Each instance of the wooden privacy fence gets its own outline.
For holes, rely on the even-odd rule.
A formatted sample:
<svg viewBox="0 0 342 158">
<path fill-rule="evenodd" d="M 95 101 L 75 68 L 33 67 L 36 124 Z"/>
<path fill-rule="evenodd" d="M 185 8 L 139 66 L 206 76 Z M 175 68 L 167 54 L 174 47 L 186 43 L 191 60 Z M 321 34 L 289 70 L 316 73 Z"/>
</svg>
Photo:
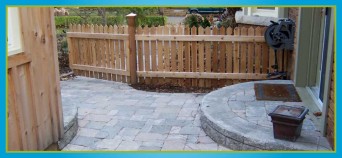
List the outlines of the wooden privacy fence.
<svg viewBox="0 0 342 158">
<path fill-rule="evenodd" d="M 107 26 L 71 25 L 68 34 L 70 53 L 70 65 L 77 75 L 80 75 L 111 80 L 131 83 L 132 75 L 137 75 L 137 82 L 148 84 L 161 84 L 170 83 L 174 85 L 201 87 L 218 87 L 246 81 L 267 79 L 267 72 L 273 71 L 270 65 L 274 65 L 274 51 L 265 43 L 263 35 L 266 28 L 251 28 L 241 27 L 231 28 L 208 28 L 197 27 L 190 28 L 182 26 L 169 26 L 137 28 L 128 35 L 128 26 Z M 289 52 L 285 51 L 278 51 L 278 61 L 280 70 L 287 70 L 287 59 Z M 129 35 L 134 37 L 134 42 L 127 42 L 130 40 Z"/>
</svg>

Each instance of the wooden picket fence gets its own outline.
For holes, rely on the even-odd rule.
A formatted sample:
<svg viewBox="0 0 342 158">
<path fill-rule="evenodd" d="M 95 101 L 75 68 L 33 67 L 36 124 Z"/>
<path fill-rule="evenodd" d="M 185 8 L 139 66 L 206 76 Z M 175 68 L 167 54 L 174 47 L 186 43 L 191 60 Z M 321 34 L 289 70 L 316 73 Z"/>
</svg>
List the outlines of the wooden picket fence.
<svg viewBox="0 0 342 158">
<path fill-rule="evenodd" d="M 71 69 L 73 69 L 76 75 L 122 82 L 126 82 L 130 83 L 128 64 L 127 56 L 128 54 L 128 43 L 127 26 L 115 26 L 81 25 L 70 25 L 69 30 L 68 37 L 69 59 L 69 64 Z"/>
<path fill-rule="evenodd" d="M 130 51 L 129 47 L 127 26 L 107 26 L 71 25 L 68 34 L 68 41 L 70 49 L 70 65 L 77 75 L 131 83 L 130 82 L 132 72 L 137 75 L 137 83 L 152 84 L 164 84 L 169 83 L 174 85 L 198 87 L 220 87 L 227 85 L 254 80 L 260 80 L 267 79 L 267 73 L 274 70 L 271 67 L 275 61 L 274 50 L 267 45 L 264 40 L 265 27 L 249 28 L 244 27 L 226 28 L 209 28 L 195 27 L 191 28 L 182 26 L 164 26 L 145 28 L 137 27 L 135 32 L 133 31 L 135 39 L 134 52 Z M 289 51 L 278 51 L 278 59 L 279 69 L 286 71 L 287 67 Z M 129 66 L 130 61 L 136 62 L 136 66 Z M 131 52 L 136 59 L 128 59 Z"/>
</svg>

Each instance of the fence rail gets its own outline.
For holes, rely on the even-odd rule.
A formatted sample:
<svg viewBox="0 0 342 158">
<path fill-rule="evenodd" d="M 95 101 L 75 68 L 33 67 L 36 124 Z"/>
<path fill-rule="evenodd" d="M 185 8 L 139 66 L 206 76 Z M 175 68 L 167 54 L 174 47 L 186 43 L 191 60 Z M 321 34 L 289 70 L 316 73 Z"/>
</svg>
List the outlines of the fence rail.
<svg viewBox="0 0 342 158">
<path fill-rule="evenodd" d="M 99 26 L 71 25 L 68 34 L 69 43 L 71 47 L 70 52 L 70 63 L 71 67 L 77 74 L 86 76 L 130 83 L 131 74 L 137 75 L 137 83 L 154 84 L 163 84 L 168 83 L 183 86 L 206 87 L 217 87 L 252 80 L 261 80 L 267 78 L 267 73 L 274 70 L 270 67 L 274 64 L 275 58 L 274 51 L 265 43 L 263 35 L 266 28 L 251 28 L 241 27 L 229 28 L 208 28 L 197 27 L 190 28 L 182 26 L 164 26 L 145 28 L 138 27 L 132 33 L 128 33 L 128 26 Z M 278 51 L 278 59 L 279 69 L 286 71 L 287 67 L 288 51 Z M 134 47 L 136 51 L 129 50 L 130 42 L 129 34 L 134 35 Z M 130 61 L 135 62 L 136 66 L 129 66 Z M 128 55 L 132 53 L 133 61 Z M 130 68 L 135 72 L 130 72 Z"/>
</svg>

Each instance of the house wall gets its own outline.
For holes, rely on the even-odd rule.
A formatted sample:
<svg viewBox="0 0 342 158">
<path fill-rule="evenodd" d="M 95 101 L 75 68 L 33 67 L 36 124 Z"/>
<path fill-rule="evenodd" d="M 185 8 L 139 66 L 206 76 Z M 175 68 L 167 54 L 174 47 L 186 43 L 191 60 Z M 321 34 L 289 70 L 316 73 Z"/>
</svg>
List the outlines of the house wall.
<svg viewBox="0 0 342 158">
<path fill-rule="evenodd" d="M 334 133 L 335 125 L 335 121 L 334 123 L 335 118 L 335 114 L 334 116 L 335 110 L 335 77 L 334 56 L 333 58 L 331 74 L 330 86 L 329 95 L 328 107 L 326 126 L 326 136 L 332 148 L 334 148 L 335 132 Z"/>
<path fill-rule="evenodd" d="M 55 143 L 63 136 L 63 123 L 58 68 L 57 51 L 54 19 L 53 16 L 53 9 L 49 8 L 19 8 L 19 14 L 20 18 L 23 48 L 23 52 L 15 55 L 8 56 L 8 61 L 7 76 L 8 84 L 7 125 L 7 150 L 11 151 L 24 150 L 43 150 Z"/>
</svg>

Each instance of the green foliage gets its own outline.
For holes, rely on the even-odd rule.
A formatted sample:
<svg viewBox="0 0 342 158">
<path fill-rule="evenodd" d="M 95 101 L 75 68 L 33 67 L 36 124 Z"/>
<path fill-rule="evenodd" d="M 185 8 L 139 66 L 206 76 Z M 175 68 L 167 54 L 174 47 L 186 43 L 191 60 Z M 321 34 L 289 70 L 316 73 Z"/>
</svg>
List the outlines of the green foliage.
<svg viewBox="0 0 342 158">
<path fill-rule="evenodd" d="M 227 18 L 223 20 L 224 21 L 219 22 L 215 25 L 218 25 L 216 26 L 220 28 L 221 27 L 226 27 L 224 28 L 232 27 L 233 28 L 237 26 L 236 22 L 235 22 L 234 18 Z"/>
<path fill-rule="evenodd" d="M 168 17 L 158 16 L 145 16 L 147 17 L 137 18 L 136 19 L 136 26 L 143 26 L 141 27 L 149 26 L 147 27 L 156 26 L 164 26 L 166 22 L 167 18 Z"/>
<path fill-rule="evenodd" d="M 90 16 L 89 18 L 85 19 L 81 17 L 77 16 L 56 16 L 55 19 L 55 24 L 57 28 L 69 27 L 67 26 L 70 24 L 102 24 L 102 17 L 98 16 Z M 166 17 L 158 16 L 147 16 L 140 19 L 138 17 L 136 22 L 137 24 L 137 26 L 156 26 L 160 25 L 163 26 L 166 22 Z M 124 17 L 122 16 L 108 16 L 107 19 L 107 25 L 121 25 L 126 24 L 126 21 Z"/>
<path fill-rule="evenodd" d="M 185 18 L 183 22 L 184 22 L 184 24 L 190 27 L 198 27 L 200 26 L 204 28 L 208 27 L 212 26 L 211 25 L 208 19 L 204 17 L 203 17 L 199 14 L 188 14 Z"/>
<path fill-rule="evenodd" d="M 204 28 L 212 26 L 211 25 L 208 19 L 206 18 L 205 17 L 202 23 L 201 21 L 201 26 Z"/>
<path fill-rule="evenodd" d="M 57 28 L 67 27 L 70 24 L 102 24 L 102 17 L 98 16 L 92 16 L 86 19 L 83 18 L 78 16 L 56 16 L 55 19 L 55 24 Z M 108 16 L 107 19 L 107 24 L 110 25 L 120 25 L 124 24 L 124 18 L 119 16 L 120 17 Z"/>
</svg>

